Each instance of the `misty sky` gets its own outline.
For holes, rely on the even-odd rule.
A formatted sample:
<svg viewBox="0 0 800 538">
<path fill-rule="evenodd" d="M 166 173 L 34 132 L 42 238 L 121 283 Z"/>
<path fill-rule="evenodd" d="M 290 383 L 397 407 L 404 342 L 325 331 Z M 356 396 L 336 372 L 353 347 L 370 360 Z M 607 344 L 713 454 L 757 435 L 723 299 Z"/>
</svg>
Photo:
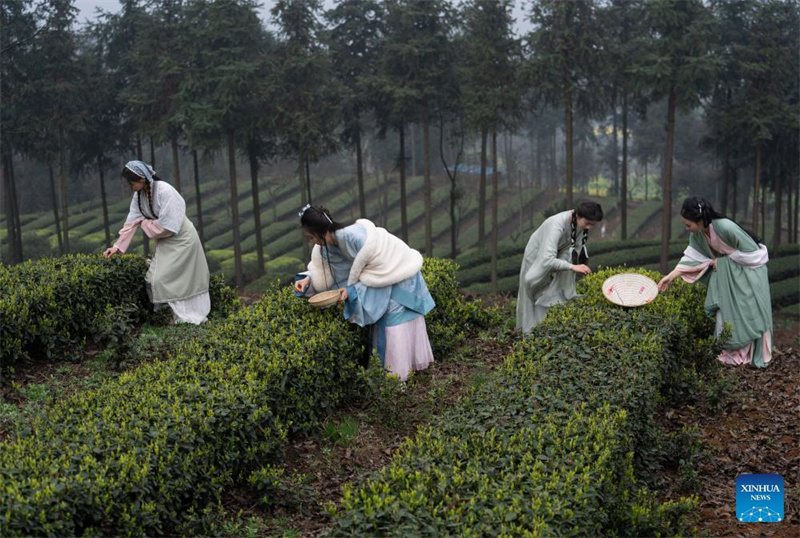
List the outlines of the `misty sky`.
<svg viewBox="0 0 800 538">
<path fill-rule="evenodd" d="M 87 20 L 94 20 L 96 9 L 100 7 L 103 11 L 112 12 L 117 12 L 120 8 L 120 0 L 75 0 L 75 5 L 79 12 L 77 19 L 81 25 Z M 526 11 L 521 7 L 522 1 L 516 0 L 513 15 L 516 20 L 517 34 L 521 31 L 526 32 L 530 29 L 530 25 L 526 20 Z M 275 3 L 269 0 L 262 0 L 261 17 L 266 22 L 270 17 L 269 11 Z M 323 8 L 328 9 L 334 5 L 334 0 L 323 0 Z"/>
</svg>

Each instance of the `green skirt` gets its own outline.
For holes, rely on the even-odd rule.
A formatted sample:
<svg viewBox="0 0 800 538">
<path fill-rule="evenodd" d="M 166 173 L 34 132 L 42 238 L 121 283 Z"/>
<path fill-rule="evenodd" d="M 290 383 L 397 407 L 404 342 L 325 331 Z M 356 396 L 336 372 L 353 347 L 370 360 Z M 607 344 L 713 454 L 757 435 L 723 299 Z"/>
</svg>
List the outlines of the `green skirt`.
<svg viewBox="0 0 800 538">
<path fill-rule="evenodd" d="M 148 292 L 152 303 L 157 304 L 187 299 L 208 291 L 209 285 L 209 270 L 201 242 L 195 228 L 190 220 L 185 217 L 179 233 L 168 237 L 155 240 L 155 252 L 145 278 Z"/>
</svg>

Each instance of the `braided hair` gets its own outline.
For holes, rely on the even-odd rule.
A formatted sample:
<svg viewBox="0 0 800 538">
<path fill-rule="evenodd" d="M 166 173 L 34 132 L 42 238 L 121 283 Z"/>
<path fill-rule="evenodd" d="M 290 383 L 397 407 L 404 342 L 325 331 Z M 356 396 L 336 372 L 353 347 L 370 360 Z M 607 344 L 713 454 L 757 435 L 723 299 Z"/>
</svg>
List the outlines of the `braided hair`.
<svg viewBox="0 0 800 538">
<path fill-rule="evenodd" d="M 138 207 L 141 214 L 145 215 L 141 202 L 141 192 L 144 190 L 148 200 L 148 206 L 153 219 L 158 219 L 159 217 L 155 212 L 153 201 L 153 191 L 150 182 L 144 177 L 139 175 L 128 167 L 124 166 L 121 176 L 130 183 L 136 182 L 144 180 L 144 185 L 142 189 L 136 193 L 136 198 Z M 164 181 L 154 173 L 153 173 L 152 177 L 154 181 Z"/>
<path fill-rule="evenodd" d="M 592 202 L 581 202 L 572 214 L 571 221 L 571 233 L 572 261 L 573 265 L 584 264 L 588 262 L 588 255 L 585 247 L 588 237 L 588 230 L 584 230 L 580 248 L 576 250 L 577 234 L 577 219 L 580 217 L 593 222 L 600 222 L 603 218 L 603 212 L 600 204 Z"/>
</svg>

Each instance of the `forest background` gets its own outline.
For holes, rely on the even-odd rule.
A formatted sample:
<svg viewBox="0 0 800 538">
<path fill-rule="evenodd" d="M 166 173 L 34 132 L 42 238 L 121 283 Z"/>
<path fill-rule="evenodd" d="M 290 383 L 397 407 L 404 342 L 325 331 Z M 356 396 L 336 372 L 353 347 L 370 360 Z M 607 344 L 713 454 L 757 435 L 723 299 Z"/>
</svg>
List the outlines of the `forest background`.
<svg viewBox="0 0 800 538">
<path fill-rule="evenodd" d="M 660 238 L 660 268 L 666 271 L 671 242 L 680 232 L 675 205 L 686 194 L 698 194 L 766 239 L 772 247 L 797 241 L 800 162 L 798 104 L 799 5 L 790 1 L 601 0 L 481 1 L 276 1 L 262 5 L 249 0 L 122 0 L 116 10 L 100 8 L 89 20 L 80 21 L 74 0 L 5 0 L 0 7 L 2 63 L 0 245 L 4 263 L 71 252 L 97 252 L 112 241 L 131 198 L 118 176 L 123 163 L 132 158 L 146 160 L 184 195 L 215 269 L 226 268 L 239 289 L 267 274 L 271 260 L 288 275 L 309 255 L 296 226 L 296 211 L 309 200 L 329 206 L 340 220 L 367 215 L 430 255 L 457 256 L 473 249 L 488 249 L 487 278 L 496 291 L 502 243 L 519 246 L 544 217 L 587 197 L 601 200 L 609 216 L 606 239 Z M 151 246 L 144 240 L 136 248 L 147 256 Z"/>
</svg>

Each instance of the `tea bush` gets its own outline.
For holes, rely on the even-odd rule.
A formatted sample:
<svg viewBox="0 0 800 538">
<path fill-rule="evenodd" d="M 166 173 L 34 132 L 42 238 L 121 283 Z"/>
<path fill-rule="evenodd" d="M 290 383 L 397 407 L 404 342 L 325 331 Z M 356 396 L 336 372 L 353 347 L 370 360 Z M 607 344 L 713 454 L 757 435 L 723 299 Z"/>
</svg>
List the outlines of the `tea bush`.
<svg viewBox="0 0 800 538">
<path fill-rule="evenodd" d="M 347 395 L 357 374 L 358 339 L 349 325 L 296 299 L 287 288 L 211 327 L 205 339 L 188 342 L 174 359 L 147 364 L 96 389 L 71 396 L 33 423 L 30 432 L 3 444 L 0 454 L 0 533 L 4 536 L 98 534 L 166 535 L 182 521 L 182 515 L 188 506 L 200 510 L 220 497 L 222 487 L 246 476 L 256 463 L 281 456 L 287 432 L 312 428 Z"/>
<path fill-rule="evenodd" d="M 93 389 L 66 397 L 0 445 L 0 536 L 143 535 L 208 534 L 212 518 L 202 516 L 220 504 L 223 488 L 252 479 L 266 497 L 274 492 L 275 479 L 267 471 L 282 458 L 288 433 L 312 431 L 346 399 L 354 397 L 364 389 L 365 375 L 359 366 L 365 331 L 344 321 L 337 310 L 317 310 L 295 297 L 290 287 L 274 288 L 250 308 L 241 308 L 212 323 L 203 334 L 185 340 L 170 359 L 147 363 Z M 427 267 L 438 274 L 429 280 L 437 303 L 458 317 L 429 321 L 433 333 L 450 336 L 464 330 L 464 324 L 477 305 L 459 306 L 454 284 L 446 280 L 456 270 L 446 262 L 428 260 Z M 454 324 L 440 330 L 439 323 Z"/>
<path fill-rule="evenodd" d="M 470 331 L 486 327 L 497 319 L 497 311 L 483 308 L 481 302 L 465 302 L 460 295 L 458 282 L 456 277 L 458 266 L 451 260 L 435 258 L 425 258 L 422 271 L 426 284 L 436 302 L 436 307 L 425 317 L 434 357 L 446 356 L 461 343 Z"/>
<path fill-rule="evenodd" d="M 74 360 L 79 358 L 88 339 L 102 339 L 108 316 L 106 309 L 134 305 L 136 314 L 130 316 L 133 322 L 158 319 L 161 314 L 154 314 L 144 290 L 144 277 L 148 269 L 142 257 L 133 255 L 121 256 L 105 259 L 98 255 L 71 255 L 58 258 L 47 258 L 10 267 L 2 267 L 0 271 L 0 354 L 0 367 L 6 369 L 22 358 L 33 356 L 42 356 L 52 359 Z M 237 300 L 231 291 L 226 291 L 221 278 L 211 278 L 212 309 L 214 313 L 226 313 L 236 308 Z"/>
<path fill-rule="evenodd" d="M 665 460 L 666 442 L 654 419 L 674 370 L 713 360 L 718 348 L 709 344 L 713 327 L 703 315 L 703 294 L 677 283 L 672 291 L 642 309 L 628 310 L 609 304 L 595 288 L 615 271 L 609 270 L 581 283 L 586 299 L 555 307 L 529 337 L 520 341 L 497 373 L 462 400 L 433 427 L 421 432 L 398 451 L 390 464 L 360 487 L 347 486 L 342 503 L 329 509 L 336 520 L 333 536 L 374 535 L 544 536 L 629 535 L 679 535 L 687 531 L 684 516 L 697 504 L 694 497 L 660 504 L 641 482 Z"/>
</svg>

